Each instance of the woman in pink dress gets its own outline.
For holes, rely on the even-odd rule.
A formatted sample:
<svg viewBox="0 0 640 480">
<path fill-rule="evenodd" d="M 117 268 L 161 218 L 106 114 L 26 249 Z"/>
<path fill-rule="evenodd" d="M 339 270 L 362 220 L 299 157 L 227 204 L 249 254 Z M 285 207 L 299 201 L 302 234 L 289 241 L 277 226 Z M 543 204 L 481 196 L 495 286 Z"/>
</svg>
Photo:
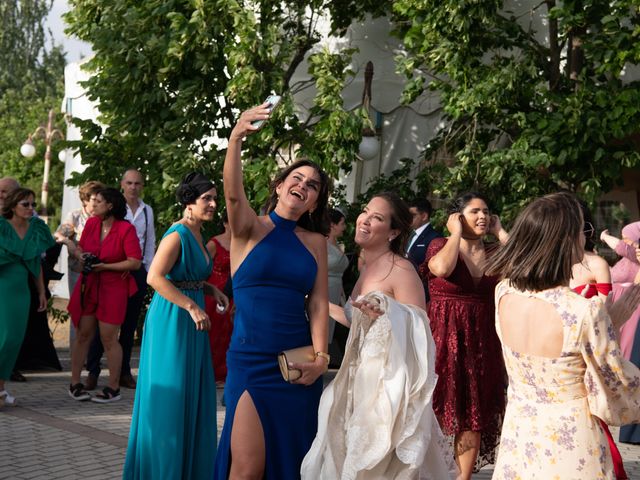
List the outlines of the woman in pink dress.
<svg viewBox="0 0 640 480">
<path fill-rule="evenodd" d="M 221 314 L 213 297 L 205 296 L 205 310 L 211 321 L 211 328 L 209 332 L 210 345 L 215 379 L 218 384 L 224 384 L 227 375 L 226 356 L 230 341 L 233 328 L 231 317 L 232 298 L 229 299 L 229 307 Z M 225 287 L 230 277 L 230 248 L 231 236 L 226 212 L 224 212 L 221 219 L 225 230 L 222 234 L 212 237 L 206 245 L 213 260 L 213 267 L 212 272 L 207 282 L 212 284 L 221 291 L 225 291 Z"/>
<path fill-rule="evenodd" d="M 637 257 L 637 252 L 640 242 L 640 222 L 635 222 L 625 226 L 622 230 L 622 240 L 610 235 L 607 230 L 603 231 L 600 238 L 604 242 L 618 254 L 622 257 L 611 269 L 611 278 L 613 286 L 613 299 L 615 302 L 627 288 L 634 283 L 640 272 L 640 264 Z M 620 329 L 620 345 L 624 358 L 629 359 L 633 345 L 633 341 L 640 317 L 640 307 Z"/>
</svg>

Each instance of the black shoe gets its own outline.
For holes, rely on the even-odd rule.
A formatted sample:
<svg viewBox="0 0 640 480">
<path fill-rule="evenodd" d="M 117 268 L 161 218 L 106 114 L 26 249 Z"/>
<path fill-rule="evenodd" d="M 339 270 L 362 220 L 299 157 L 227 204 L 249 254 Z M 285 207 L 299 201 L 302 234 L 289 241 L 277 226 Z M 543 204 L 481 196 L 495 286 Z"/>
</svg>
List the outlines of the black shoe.
<svg viewBox="0 0 640 480">
<path fill-rule="evenodd" d="M 86 401 L 91 399 L 91 395 L 85 391 L 82 383 L 77 383 L 74 385 L 70 385 L 68 392 L 69 396 L 73 399 L 77 401 Z"/>
<path fill-rule="evenodd" d="M 13 371 L 10 376 L 10 380 L 14 382 L 26 382 L 27 380 L 28 379 L 17 370 L 13 370 Z"/>
<path fill-rule="evenodd" d="M 104 388 L 102 393 L 95 396 L 91 398 L 91 401 L 98 403 L 110 403 L 118 401 L 121 399 L 120 390 L 114 390 L 107 386 Z"/>
</svg>

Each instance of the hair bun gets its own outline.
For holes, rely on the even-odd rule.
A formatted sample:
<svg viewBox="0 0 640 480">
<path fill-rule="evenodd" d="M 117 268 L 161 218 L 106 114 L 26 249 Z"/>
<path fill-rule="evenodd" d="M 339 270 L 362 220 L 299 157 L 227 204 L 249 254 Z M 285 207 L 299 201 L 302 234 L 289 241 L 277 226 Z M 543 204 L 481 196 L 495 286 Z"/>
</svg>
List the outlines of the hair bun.
<svg viewBox="0 0 640 480">
<path fill-rule="evenodd" d="M 199 194 L 196 188 L 190 185 L 180 185 L 177 190 L 176 195 L 177 200 L 182 204 L 186 205 L 194 203 L 200 195 Z"/>
<path fill-rule="evenodd" d="M 215 187 L 215 185 L 204 175 L 198 172 L 189 172 L 182 180 L 176 192 L 176 198 L 184 206 L 195 203 L 198 198 L 204 193 Z"/>
</svg>

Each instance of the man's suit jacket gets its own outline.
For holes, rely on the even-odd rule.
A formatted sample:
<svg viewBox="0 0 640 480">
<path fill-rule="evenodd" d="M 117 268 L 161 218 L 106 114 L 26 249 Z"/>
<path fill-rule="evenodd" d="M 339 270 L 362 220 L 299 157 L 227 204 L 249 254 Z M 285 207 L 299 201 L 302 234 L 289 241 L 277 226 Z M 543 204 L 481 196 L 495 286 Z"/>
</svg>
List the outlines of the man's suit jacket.
<svg viewBox="0 0 640 480">
<path fill-rule="evenodd" d="M 407 253 L 407 257 L 412 263 L 417 271 L 425 259 L 427 249 L 431 241 L 436 238 L 443 237 L 440 233 L 434 230 L 430 223 L 421 233 L 417 238 Z M 421 278 L 424 286 L 425 292 L 426 300 L 428 303 L 430 299 L 428 291 L 427 282 L 427 277 Z"/>
</svg>

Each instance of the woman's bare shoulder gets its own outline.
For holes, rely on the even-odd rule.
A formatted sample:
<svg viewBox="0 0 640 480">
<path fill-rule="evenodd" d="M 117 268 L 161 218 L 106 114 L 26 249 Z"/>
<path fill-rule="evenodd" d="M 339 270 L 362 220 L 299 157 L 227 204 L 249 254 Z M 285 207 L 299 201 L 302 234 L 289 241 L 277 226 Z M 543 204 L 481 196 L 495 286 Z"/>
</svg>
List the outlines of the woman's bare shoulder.
<svg viewBox="0 0 640 480">
<path fill-rule="evenodd" d="M 398 267 L 397 268 L 396 272 L 401 273 L 405 271 L 415 272 L 415 268 L 409 259 L 396 254 L 390 257 L 390 262 L 392 262 L 394 267 Z"/>
</svg>

